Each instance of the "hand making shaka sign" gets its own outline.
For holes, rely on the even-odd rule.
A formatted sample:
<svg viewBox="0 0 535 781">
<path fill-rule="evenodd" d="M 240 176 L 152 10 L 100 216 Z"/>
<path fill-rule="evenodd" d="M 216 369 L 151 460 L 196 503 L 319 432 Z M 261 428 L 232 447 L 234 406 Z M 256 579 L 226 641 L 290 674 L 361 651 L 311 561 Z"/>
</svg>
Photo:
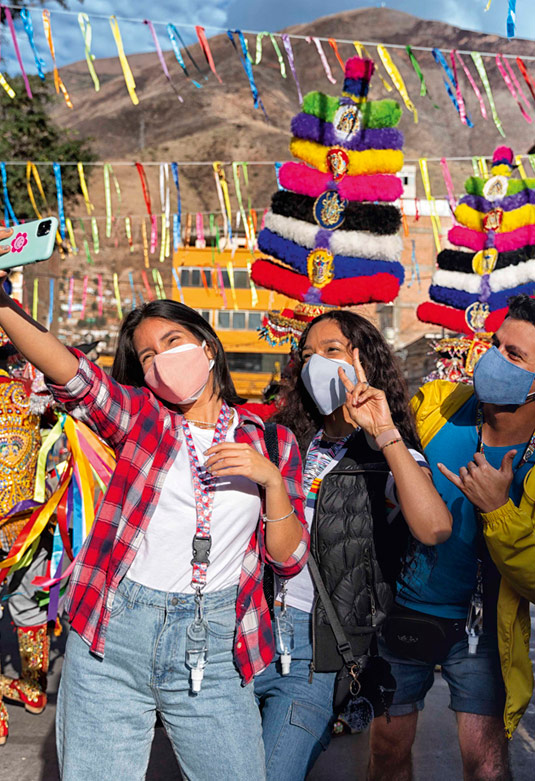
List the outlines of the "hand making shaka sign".
<svg viewBox="0 0 535 781">
<path fill-rule="evenodd" d="M 339 368 L 339 375 L 347 392 L 345 408 L 352 421 L 370 435 L 376 437 L 383 431 L 393 429 L 395 425 L 393 422 L 389 407 L 384 391 L 371 386 L 367 380 L 365 372 L 359 359 L 359 351 L 356 347 L 353 351 L 353 363 L 358 381 L 355 385 L 350 381 L 342 367 Z"/>
</svg>

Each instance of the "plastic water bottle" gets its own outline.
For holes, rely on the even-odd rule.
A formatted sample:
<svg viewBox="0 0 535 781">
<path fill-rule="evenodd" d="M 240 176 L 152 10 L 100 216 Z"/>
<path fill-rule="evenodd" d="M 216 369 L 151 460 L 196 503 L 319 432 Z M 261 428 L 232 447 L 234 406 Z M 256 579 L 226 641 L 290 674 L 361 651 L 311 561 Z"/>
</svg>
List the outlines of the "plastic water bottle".
<svg viewBox="0 0 535 781">
<path fill-rule="evenodd" d="M 471 656 L 476 654 L 480 635 L 483 633 L 483 602 L 480 595 L 477 593 L 472 596 L 465 630 L 468 636 L 468 652 Z"/>
<path fill-rule="evenodd" d="M 290 671 L 291 659 L 291 655 L 294 648 L 294 626 L 292 617 L 288 614 L 286 610 L 282 610 L 276 617 L 275 622 L 275 632 L 276 648 L 277 652 L 280 656 L 282 671 L 282 675 L 288 675 Z"/>
<path fill-rule="evenodd" d="M 196 693 L 200 692 L 208 655 L 208 625 L 204 620 L 195 619 L 188 627 L 186 637 L 186 648 L 185 661 L 186 665 L 191 671 L 191 676 L 190 683 L 192 692 Z"/>
</svg>

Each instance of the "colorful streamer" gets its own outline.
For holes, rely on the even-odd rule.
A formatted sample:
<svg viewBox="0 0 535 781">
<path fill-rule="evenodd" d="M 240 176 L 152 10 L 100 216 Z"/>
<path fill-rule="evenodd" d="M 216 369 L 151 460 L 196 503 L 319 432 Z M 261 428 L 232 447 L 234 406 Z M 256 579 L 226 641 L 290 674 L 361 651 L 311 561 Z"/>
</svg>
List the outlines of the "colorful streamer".
<svg viewBox="0 0 535 781">
<path fill-rule="evenodd" d="M 118 318 L 121 320 L 123 319 L 123 315 L 121 303 L 119 287 L 118 275 L 115 271 L 113 274 L 113 284 L 116 302 Z"/>
<path fill-rule="evenodd" d="M 144 168 L 142 164 L 136 161 L 135 165 L 139 175 L 144 199 L 147 211 L 151 224 L 151 232 L 150 251 L 152 255 L 156 248 L 158 239 L 157 228 L 157 221 L 156 216 L 152 212 L 150 193 L 148 182 Z"/>
<path fill-rule="evenodd" d="M 508 0 L 508 11 L 506 23 L 507 35 L 508 39 L 509 38 L 515 37 L 516 27 L 516 0 Z"/>
<path fill-rule="evenodd" d="M 485 67 L 480 53 L 476 52 L 471 52 L 471 57 L 475 65 L 486 92 L 495 125 L 498 131 L 502 137 L 505 137 L 505 132 L 498 115 L 494 99 Z"/>
<path fill-rule="evenodd" d="M 418 78 L 420 82 L 420 96 L 422 97 L 427 95 L 428 91 L 424 75 L 410 45 L 406 45 L 405 49 L 409 57 L 409 59 Z"/>
<path fill-rule="evenodd" d="M 36 276 L 33 283 L 33 292 L 32 311 L 32 315 L 33 319 L 37 321 L 38 313 L 38 307 L 39 285 L 39 280 Z"/>
<path fill-rule="evenodd" d="M 307 43 L 314 43 L 318 53 L 325 72 L 327 78 L 332 84 L 336 84 L 337 82 L 332 73 L 331 69 L 324 51 L 320 40 L 316 37 L 307 36 L 306 39 Z"/>
<path fill-rule="evenodd" d="M 428 163 L 426 158 L 421 158 L 419 161 L 420 171 L 426 197 L 430 205 L 430 213 L 435 244 L 438 253 L 441 248 L 440 242 L 441 224 L 436 208 L 436 204 L 431 192 L 431 188 L 428 167 Z"/>
<path fill-rule="evenodd" d="M 257 34 L 256 43 L 256 52 L 254 65 L 258 65 L 261 61 L 262 55 L 262 41 L 265 36 L 269 36 L 273 46 L 279 65 L 280 71 L 282 78 L 286 78 L 287 76 L 284 60 L 279 46 L 273 33 L 267 32 L 261 32 Z"/>
<path fill-rule="evenodd" d="M 479 102 L 481 114 L 484 119 L 488 118 L 485 104 L 480 91 L 471 73 L 463 59 L 460 54 L 457 50 L 452 50 L 454 51 L 459 62 Z"/>
<path fill-rule="evenodd" d="M 242 52 L 240 59 L 249 83 L 255 109 L 261 108 L 267 120 L 267 115 L 262 101 L 259 96 L 258 89 L 255 82 L 252 67 L 251 61 L 248 55 L 247 46 L 245 39 L 241 30 L 237 29 L 235 31 L 227 30 L 227 35 L 235 50 L 239 54 L 236 44 L 234 40 L 234 35 L 237 35 L 239 39 Z"/>
<path fill-rule="evenodd" d="M 180 281 L 178 273 L 175 267 L 172 268 L 172 273 L 179 295 L 181 303 L 184 304 L 184 298 Z"/>
<path fill-rule="evenodd" d="M 97 283 L 98 305 L 98 313 L 99 317 L 102 317 L 103 311 L 103 284 L 102 275 L 98 273 L 97 278 Z"/>
<path fill-rule="evenodd" d="M 124 51 L 122 40 L 116 16 L 112 15 L 109 20 L 112 32 L 116 45 L 120 62 L 122 69 L 127 89 L 132 102 L 135 106 L 139 104 L 139 100 L 136 93 L 136 83 Z"/>
<path fill-rule="evenodd" d="M 204 27 L 200 26 L 195 26 L 195 30 L 202 50 L 205 56 L 211 70 L 216 77 L 220 84 L 222 84 L 222 80 L 216 70 L 212 54 L 205 33 Z"/>
<path fill-rule="evenodd" d="M 96 92 L 100 92 L 100 84 L 99 79 L 93 64 L 95 56 L 91 51 L 92 33 L 92 29 L 89 17 L 86 13 L 78 13 L 78 21 L 81 31 L 84 43 L 85 56 L 89 72 L 93 81 L 94 87 Z"/>
<path fill-rule="evenodd" d="M 52 163 L 55 177 L 57 200 L 61 237 L 64 241 L 66 237 L 66 228 L 64 208 L 64 200 L 62 183 L 61 168 L 60 164 L 56 162 Z"/>
<path fill-rule="evenodd" d="M 194 66 L 201 75 L 202 76 L 202 72 L 186 46 L 180 34 L 175 25 L 168 23 L 166 28 L 176 59 L 183 71 L 185 76 L 198 88 L 202 88 L 201 84 L 190 76 L 180 50 L 179 41 L 186 52 Z M 206 76 L 202 77 L 206 80 Z"/>
<path fill-rule="evenodd" d="M 289 34 L 282 34 L 281 39 L 283 42 L 284 47 L 286 51 L 290 68 L 297 90 L 300 105 L 303 101 L 303 98 L 295 66 L 295 62 L 293 50 Z"/>
<path fill-rule="evenodd" d="M 40 57 L 35 43 L 33 25 L 30 13 L 25 7 L 20 10 L 20 16 L 31 48 L 34 56 L 34 61 L 39 78 L 44 81 L 45 80 L 45 76 L 44 72 L 45 64 L 44 60 Z"/>
<path fill-rule="evenodd" d="M 3 188 L 4 210 L 4 220 L 7 227 L 10 227 L 10 219 L 18 226 L 19 222 L 15 214 L 9 197 L 7 183 L 7 176 L 6 167 L 4 162 L 0 162 L 0 166 Z"/>
<path fill-rule="evenodd" d="M 52 276 L 49 280 L 49 305 L 47 321 L 47 327 L 49 330 L 53 320 L 54 302 L 54 289 L 55 281 Z"/>
<path fill-rule="evenodd" d="M 328 42 L 335 54 L 337 60 L 341 68 L 343 73 L 345 73 L 345 65 L 344 61 L 340 55 L 337 44 L 336 40 L 333 38 L 328 38 Z"/>
<path fill-rule="evenodd" d="M 454 74 L 441 51 L 437 48 L 432 48 L 432 54 L 437 64 L 443 68 L 446 77 L 443 77 L 443 82 L 448 95 L 456 110 L 464 124 L 471 128 L 474 126 L 469 116 L 464 113 L 464 120 L 456 94 L 454 94 L 454 89 L 457 93 L 457 82 Z M 464 102 L 463 104 L 463 112 L 464 110 Z"/>
<path fill-rule="evenodd" d="M 133 276 L 132 272 L 130 271 L 128 275 L 132 294 L 131 307 L 132 310 L 136 308 L 136 297 Z"/>
<path fill-rule="evenodd" d="M 27 94 L 30 99 L 33 99 L 33 95 L 31 91 L 30 85 L 24 68 L 16 34 L 12 16 L 10 9 L 4 5 L 0 5 L 0 7 L 4 12 L 10 31 L 16 55 L 23 78 Z"/>
<path fill-rule="evenodd" d="M 450 52 L 451 67 L 453 75 L 453 82 L 455 87 L 457 102 L 459 108 L 459 112 L 462 123 L 468 126 L 474 126 L 469 124 L 465 104 L 460 85 L 457 73 L 457 67 L 455 57 L 455 49 Z"/>
<path fill-rule="evenodd" d="M 180 244 L 181 232 L 181 201 L 178 166 L 177 162 L 172 162 L 171 167 L 173 178 L 175 184 L 177 195 L 177 210 L 173 217 L 173 246 L 175 253 L 178 249 Z"/>
<path fill-rule="evenodd" d="M 516 57 L 516 63 L 533 98 L 535 101 L 535 84 L 532 79 L 528 72 L 527 68 L 524 62 L 520 57 Z"/>
<path fill-rule="evenodd" d="M 68 301 L 68 308 L 67 317 L 70 319 L 72 315 L 73 302 L 74 298 L 74 276 L 71 276 L 69 280 Z"/>
<path fill-rule="evenodd" d="M 53 67 L 54 83 L 57 95 L 61 92 L 68 107 L 73 109 L 73 105 L 65 85 L 62 80 L 57 67 L 50 19 L 50 12 L 46 9 L 42 11 L 43 25 L 53 63 Z"/>
<path fill-rule="evenodd" d="M 401 96 L 407 109 L 413 114 L 414 122 L 418 123 L 418 116 L 416 108 L 409 97 L 408 92 L 403 79 L 391 56 L 385 46 L 379 45 L 376 47 L 383 64 L 394 85 Z"/>
<path fill-rule="evenodd" d="M 83 320 L 85 316 L 86 305 L 87 301 L 88 289 L 88 276 L 84 275 L 83 279 L 82 296 L 81 308 L 80 317 Z"/>
<path fill-rule="evenodd" d="M 496 64 L 513 98 L 517 103 L 523 117 L 528 123 L 532 123 L 532 119 L 522 105 L 521 98 L 529 111 L 530 107 L 526 97 L 513 71 L 508 61 L 504 58 L 502 54 L 496 54 Z"/>
<path fill-rule="evenodd" d="M 175 94 L 179 102 L 183 102 L 183 99 L 177 90 L 173 83 L 166 64 L 159 42 L 153 23 L 147 19 L 143 19 L 144 23 L 148 26 L 152 36 L 160 63 L 165 76 L 168 82 Z"/>
</svg>

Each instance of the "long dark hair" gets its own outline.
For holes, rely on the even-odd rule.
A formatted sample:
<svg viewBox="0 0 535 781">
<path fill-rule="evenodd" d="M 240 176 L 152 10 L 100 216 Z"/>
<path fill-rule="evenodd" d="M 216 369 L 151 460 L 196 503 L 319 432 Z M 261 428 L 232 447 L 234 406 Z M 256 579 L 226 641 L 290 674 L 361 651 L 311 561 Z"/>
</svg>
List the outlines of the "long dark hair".
<svg viewBox="0 0 535 781">
<path fill-rule="evenodd" d="M 201 342 L 205 340 L 214 357 L 214 365 L 211 373 L 214 392 L 231 406 L 239 405 L 244 401 L 237 393 L 228 366 L 223 347 L 215 332 L 204 318 L 193 309 L 181 303 L 166 298 L 147 303 L 131 311 L 123 320 L 119 334 L 117 347 L 111 373 L 113 378 L 121 383 L 138 387 L 144 387 L 144 373 L 133 344 L 134 332 L 143 320 L 150 318 L 162 318 L 178 324 L 186 329 Z"/>
<path fill-rule="evenodd" d="M 409 397 L 406 383 L 397 360 L 383 337 L 373 324 L 365 318 L 353 312 L 345 310 L 335 310 L 316 317 L 305 329 L 285 373 L 285 377 L 278 403 L 279 409 L 272 419 L 276 422 L 286 426 L 292 430 L 296 437 L 302 452 L 305 452 L 314 434 L 323 425 L 323 418 L 302 382 L 301 371 L 304 364 L 302 354 L 310 329 L 317 323 L 327 320 L 334 320 L 353 348 L 359 348 L 359 357 L 370 385 L 383 390 L 386 394 L 393 420 L 406 444 L 421 450 L 421 445 L 412 413 L 409 406 Z"/>
</svg>

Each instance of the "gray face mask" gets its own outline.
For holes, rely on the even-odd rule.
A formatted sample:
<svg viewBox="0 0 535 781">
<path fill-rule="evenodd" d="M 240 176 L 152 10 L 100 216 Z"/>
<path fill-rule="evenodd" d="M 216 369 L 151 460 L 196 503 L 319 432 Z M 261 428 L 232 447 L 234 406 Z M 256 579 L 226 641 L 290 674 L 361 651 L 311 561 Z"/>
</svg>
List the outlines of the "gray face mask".
<svg viewBox="0 0 535 781">
<path fill-rule="evenodd" d="M 329 415 L 336 409 L 344 404 L 346 400 L 346 390 L 338 374 L 338 367 L 342 367 L 350 382 L 356 384 L 357 380 L 355 369 L 352 364 L 341 360 L 328 359 L 314 353 L 301 370 L 301 377 L 306 388 L 322 415 Z"/>
</svg>

